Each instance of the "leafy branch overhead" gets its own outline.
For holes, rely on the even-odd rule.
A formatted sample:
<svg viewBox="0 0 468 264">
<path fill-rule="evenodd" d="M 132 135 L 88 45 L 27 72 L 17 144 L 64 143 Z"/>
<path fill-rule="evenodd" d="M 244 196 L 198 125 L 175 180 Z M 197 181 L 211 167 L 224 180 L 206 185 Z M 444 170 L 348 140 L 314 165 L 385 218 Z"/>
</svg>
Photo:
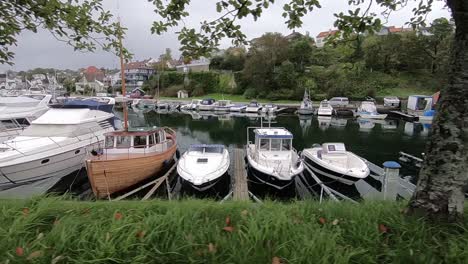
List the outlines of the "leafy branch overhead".
<svg viewBox="0 0 468 264">
<path fill-rule="evenodd" d="M 17 38 L 22 31 L 31 31 L 35 33 L 41 28 L 48 30 L 58 41 L 62 41 L 72 46 L 76 50 L 95 51 L 98 46 L 105 50 L 117 53 L 118 49 L 117 42 L 117 36 L 124 33 L 124 29 L 120 28 L 110 12 L 105 10 L 102 5 L 102 0 L 70 0 L 66 1 L 58 0 L 24 0 L 20 1 L 0 1 L 0 63 L 7 63 L 11 65 L 15 54 L 11 50 L 11 46 L 18 46 Z M 131 54 L 125 50 L 124 53 L 128 58 Z"/>
</svg>

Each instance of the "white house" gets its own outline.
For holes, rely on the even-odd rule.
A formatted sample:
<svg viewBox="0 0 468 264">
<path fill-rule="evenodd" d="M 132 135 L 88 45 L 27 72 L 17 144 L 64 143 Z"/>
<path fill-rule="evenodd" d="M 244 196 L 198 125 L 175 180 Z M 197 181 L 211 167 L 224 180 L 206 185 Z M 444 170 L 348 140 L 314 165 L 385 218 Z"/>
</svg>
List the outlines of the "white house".
<svg viewBox="0 0 468 264">
<path fill-rule="evenodd" d="M 176 66 L 177 71 L 180 72 L 190 72 L 188 71 L 196 72 L 209 71 L 210 60 L 206 58 L 202 57 L 200 59 L 191 61 L 190 63 Z"/>
<path fill-rule="evenodd" d="M 105 84 L 101 82 L 97 80 L 96 80 L 89 82 L 84 76 L 80 82 L 76 82 L 75 85 L 76 92 L 79 92 L 83 94 L 85 93 L 87 87 L 91 90 L 93 94 L 100 93 L 105 93 L 108 91 L 107 90 L 104 85 Z"/>
<path fill-rule="evenodd" d="M 187 91 L 185 90 L 179 90 L 177 93 L 177 97 L 180 98 L 188 98 L 189 96 Z"/>
<path fill-rule="evenodd" d="M 330 30 L 322 32 L 319 33 L 316 37 L 316 46 L 319 47 L 319 48 L 324 46 L 327 41 L 327 38 L 336 34 L 337 32 L 338 34 L 338 30 L 331 30 L 330 28 Z"/>
</svg>

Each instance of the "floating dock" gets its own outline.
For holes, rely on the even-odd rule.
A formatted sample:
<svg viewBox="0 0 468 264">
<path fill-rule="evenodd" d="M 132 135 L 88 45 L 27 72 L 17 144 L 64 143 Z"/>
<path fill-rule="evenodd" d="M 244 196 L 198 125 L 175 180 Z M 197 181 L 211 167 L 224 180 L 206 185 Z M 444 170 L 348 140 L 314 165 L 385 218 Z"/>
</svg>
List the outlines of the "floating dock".
<svg viewBox="0 0 468 264">
<path fill-rule="evenodd" d="M 417 121 L 419 118 L 416 116 L 412 115 L 399 111 L 390 111 L 389 113 L 390 115 L 398 117 L 404 119 L 402 120 L 411 121 L 409 122 Z"/>
<path fill-rule="evenodd" d="M 249 200 L 249 194 L 247 182 L 247 174 L 245 160 L 245 154 L 244 149 L 236 148 L 234 151 L 234 174 L 232 178 L 233 199 L 237 201 L 242 201 Z"/>
</svg>

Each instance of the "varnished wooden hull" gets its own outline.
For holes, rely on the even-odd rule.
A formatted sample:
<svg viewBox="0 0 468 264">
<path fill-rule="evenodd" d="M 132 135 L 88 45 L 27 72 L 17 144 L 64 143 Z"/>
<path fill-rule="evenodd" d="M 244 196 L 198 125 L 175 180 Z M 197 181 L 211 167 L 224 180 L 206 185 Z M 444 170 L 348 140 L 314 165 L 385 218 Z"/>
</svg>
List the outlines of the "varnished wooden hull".
<svg viewBox="0 0 468 264">
<path fill-rule="evenodd" d="M 97 198 L 104 198 L 114 193 L 125 189 L 159 173 L 165 164 L 172 160 L 177 148 L 177 145 L 174 139 L 172 146 L 162 153 L 156 153 L 149 155 L 137 157 L 129 157 L 126 155 L 122 155 L 122 158 L 102 159 L 91 159 L 86 161 L 86 166 L 89 180 L 91 184 L 93 192 Z"/>
</svg>

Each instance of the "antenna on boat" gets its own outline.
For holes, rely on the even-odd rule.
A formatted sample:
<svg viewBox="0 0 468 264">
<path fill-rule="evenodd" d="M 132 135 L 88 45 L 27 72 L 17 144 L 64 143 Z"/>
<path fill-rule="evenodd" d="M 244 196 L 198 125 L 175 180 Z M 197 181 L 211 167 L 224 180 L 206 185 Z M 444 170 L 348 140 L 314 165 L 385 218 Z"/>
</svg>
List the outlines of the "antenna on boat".
<svg viewBox="0 0 468 264">
<path fill-rule="evenodd" d="M 125 83 L 124 64 L 123 54 L 122 39 L 122 30 L 120 21 L 120 17 L 118 17 L 118 34 L 119 46 L 120 56 L 121 76 L 122 93 L 123 99 L 123 106 L 124 126 L 124 130 L 128 132 L 128 114 L 127 103 L 125 99 L 126 97 L 126 87 Z"/>
</svg>

